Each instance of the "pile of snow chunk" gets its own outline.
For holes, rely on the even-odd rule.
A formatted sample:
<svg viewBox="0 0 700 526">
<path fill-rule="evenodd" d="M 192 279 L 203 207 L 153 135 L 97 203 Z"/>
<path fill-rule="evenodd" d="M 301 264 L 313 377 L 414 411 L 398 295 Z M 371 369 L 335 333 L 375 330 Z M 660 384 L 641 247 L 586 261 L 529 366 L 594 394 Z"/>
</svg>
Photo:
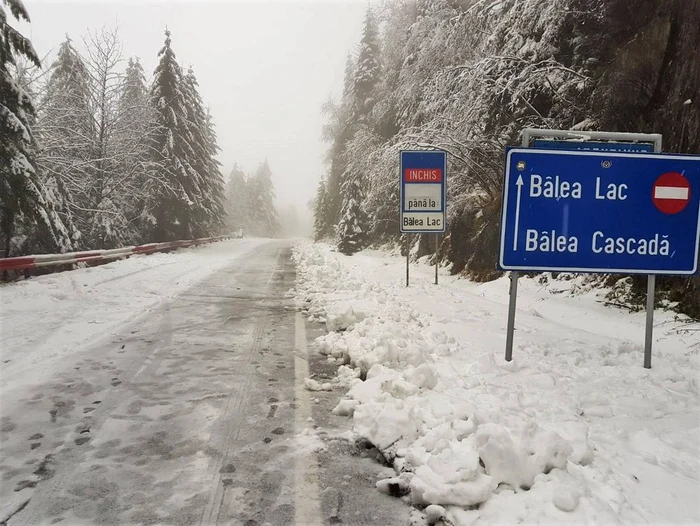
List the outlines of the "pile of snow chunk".
<svg viewBox="0 0 700 526">
<path fill-rule="evenodd" d="M 309 391 L 315 392 L 322 391 L 332 391 L 332 385 L 327 382 L 322 384 L 319 382 L 311 378 L 306 378 L 304 382 L 305 388 Z"/>
<path fill-rule="evenodd" d="M 488 500 L 496 489 L 506 486 L 515 491 L 530 489 L 537 475 L 565 467 L 575 448 L 561 436 L 543 429 L 526 417 L 511 428 L 477 414 L 475 406 L 466 400 L 454 399 L 449 386 L 442 382 L 436 366 L 439 360 L 465 351 L 455 339 L 433 326 L 431 317 L 395 295 L 391 284 L 375 283 L 349 273 L 323 245 L 303 243 L 295 247 L 294 258 L 297 264 L 296 296 L 300 305 L 317 320 L 325 320 L 329 333 L 316 339 L 319 352 L 342 364 L 336 382 L 349 388 L 347 396 L 334 410 L 334 414 L 353 416 L 354 431 L 375 445 L 394 464 L 399 476 L 377 482 L 378 489 L 389 492 L 391 488 L 404 487 L 412 502 L 419 505 L 473 506 Z"/>
<path fill-rule="evenodd" d="M 593 291 L 567 297 L 554 295 L 535 280 L 521 278 L 515 359 L 511 363 L 503 360 L 508 292 L 508 278 L 480 285 L 445 275 L 435 288 L 431 269 L 414 266 L 410 289 L 402 281 L 405 259 L 367 250 L 350 257 L 334 253 L 328 246 L 303 243 L 295 247 L 298 281 L 293 295 L 310 318 L 327 324 L 330 333 L 317 339 L 317 349 L 339 367 L 337 377 L 331 383 L 335 391 L 347 389 L 347 395 L 332 412 L 353 418 L 354 432 L 377 446 L 396 474 L 377 482 L 377 488 L 415 504 L 426 521 L 456 525 L 534 523 L 700 523 L 700 508 L 696 506 L 700 482 L 697 444 L 700 437 L 700 400 L 697 377 L 700 366 L 700 338 L 677 331 L 681 320 L 657 311 L 653 369 L 641 368 L 644 316 L 602 307 Z"/>
<path fill-rule="evenodd" d="M 367 310 L 361 301 L 357 302 L 348 301 L 346 302 L 339 302 L 330 306 L 326 313 L 326 324 L 328 332 L 342 331 L 358 323 L 367 317 Z"/>
</svg>

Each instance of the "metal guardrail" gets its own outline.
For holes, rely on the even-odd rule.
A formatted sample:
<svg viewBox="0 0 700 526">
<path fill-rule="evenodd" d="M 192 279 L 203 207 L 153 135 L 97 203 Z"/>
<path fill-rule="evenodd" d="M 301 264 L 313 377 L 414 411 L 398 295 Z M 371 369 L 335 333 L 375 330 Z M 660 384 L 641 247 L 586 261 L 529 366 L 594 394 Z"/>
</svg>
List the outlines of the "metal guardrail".
<svg viewBox="0 0 700 526">
<path fill-rule="evenodd" d="M 5 258 L 0 258 L 0 272 L 9 271 L 15 271 L 61 265 L 67 265 L 84 262 L 89 263 L 125 258 L 134 255 L 145 255 L 163 251 L 189 247 L 229 239 L 230 236 L 218 236 L 191 240 L 182 240 L 159 243 L 153 243 L 112 249 L 56 254 L 44 254 Z"/>
</svg>

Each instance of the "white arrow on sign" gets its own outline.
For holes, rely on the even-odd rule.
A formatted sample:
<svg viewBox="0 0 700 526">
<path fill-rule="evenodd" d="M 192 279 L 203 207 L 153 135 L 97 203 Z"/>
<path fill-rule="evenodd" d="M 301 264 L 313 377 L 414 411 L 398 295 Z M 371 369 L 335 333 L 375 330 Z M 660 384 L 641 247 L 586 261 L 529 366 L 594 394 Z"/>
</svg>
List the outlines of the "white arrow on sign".
<svg viewBox="0 0 700 526">
<path fill-rule="evenodd" d="M 514 237 L 513 247 L 513 251 L 517 251 L 518 241 L 519 220 L 520 212 L 521 197 L 522 193 L 522 187 L 524 183 L 522 176 L 520 174 L 516 182 L 517 190 L 517 196 L 515 216 Z"/>
</svg>

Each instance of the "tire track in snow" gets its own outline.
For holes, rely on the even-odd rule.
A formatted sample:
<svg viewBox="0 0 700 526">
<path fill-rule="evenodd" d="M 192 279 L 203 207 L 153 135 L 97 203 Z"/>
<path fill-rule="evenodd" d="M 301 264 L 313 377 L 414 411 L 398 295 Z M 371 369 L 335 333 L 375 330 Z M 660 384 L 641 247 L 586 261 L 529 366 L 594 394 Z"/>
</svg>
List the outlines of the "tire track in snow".
<svg viewBox="0 0 700 526">
<path fill-rule="evenodd" d="M 224 411 L 221 417 L 226 423 L 222 435 L 214 434 L 209 442 L 221 447 L 223 453 L 214 464 L 213 475 L 211 479 L 212 490 L 200 522 L 201 526 L 207 526 L 218 523 L 218 519 L 224 499 L 225 487 L 222 481 L 222 469 L 224 465 L 232 455 L 233 446 L 238 439 L 244 414 L 243 408 L 247 400 L 252 381 L 254 368 L 252 363 L 253 359 L 261 350 L 266 327 L 268 323 L 268 315 L 262 315 L 253 328 L 253 341 L 248 347 L 246 364 L 247 370 L 243 389 L 228 397 Z"/>
<path fill-rule="evenodd" d="M 62 489 L 66 488 L 85 459 L 85 450 L 78 445 L 73 445 L 64 450 L 60 450 L 51 455 L 51 460 L 56 468 L 54 476 L 45 483 L 39 485 L 30 500 L 25 513 L 19 512 L 12 521 L 12 526 L 19 525 L 34 525 L 40 523 L 47 510 L 60 500 L 59 494 Z M 102 425 L 109 419 L 116 409 L 125 403 L 132 393 L 123 386 L 124 381 L 116 385 L 112 384 L 101 397 L 101 403 L 89 416 L 94 436 Z M 154 346 L 153 350 L 140 360 L 133 360 L 130 366 L 121 375 L 130 384 L 134 384 L 136 379 L 148 365 L 154 367 L 159 351 L 169 343 L 169 337 L 164 340 L 159 340 L 159 344 Z M 162 318 L 157 333 L 169 335 L 172 326 L 170 316 L 171 302 L 162 308 L 161 314 Z M 72 428 L 59 439 L 65 443 L 72 443 L 71 438 L 75 436 L 75 432 Z"/>
<path fill-rule="evenodd" d="M 172 310 L 177 307 L 178 300 L 197 284 L 194 284 L 184 291 L 170 297 L 154 312 L 141 315 L 118 329 L 120 333 L 126 336 L 136 334 L 138 330 L 128 330 L 141 325 L 148 325 L 148 321 L 155 317 L 161 317 L 151 341 L 158 342 L 145 354 L 135 354 L 129 364 L 119 375 L 121 379 L 117 384 L 113 383 L 101 393 L 101 403 L 87 415 L 81 415 L 82 419 L 89 419 L 92 436 L 98 435 L 101 427 L 111 418 L 116 418 L 115 411 L 125 405 L 134 392 L 129 386 L 136 386 L 139 376 L 148 377 L 156 371 L 165 357 L 161 351 L 171 345 L 173 329 Z M 74 445 L 72 440 L 75 436 L 74 426 L 68 426 L 63 435 L 53 437 L 69 445 L 50 454 L 51 477 L 40 481 L 31 495 L 26 506 L 12 517 L 11 525 L 32 525 L 45 522 L 47 511 L 55 507 L 59 509 L 62 498 L 61 494 L 76 478 L 76 474 L 86 462 L 87 451 L 79 445 Z M 227 274 L 232 282 L 255 265 L 255 258 L 246 258 L 243 266 L 223 269 L 214 274 L 214 281 L 218 273 Z M 251 353 L 262 340 L 261 336 L 264 332 L 266 319 L 261 316 L 256 327 Z M 110 335 L 100 340 L 104 343 L 115 336 Z M 92 345 L 91 348 L 103 348 L 103 345 Z M 181 276 L 190 271 L 184 271 Z"/>
</svg>

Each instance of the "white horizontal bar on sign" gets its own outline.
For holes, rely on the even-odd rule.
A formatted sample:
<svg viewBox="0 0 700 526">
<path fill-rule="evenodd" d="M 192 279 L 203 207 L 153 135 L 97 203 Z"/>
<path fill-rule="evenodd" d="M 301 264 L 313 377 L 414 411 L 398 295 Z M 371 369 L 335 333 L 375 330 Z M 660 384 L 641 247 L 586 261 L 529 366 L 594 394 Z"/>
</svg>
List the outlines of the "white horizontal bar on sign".
<svg viewBox="0 0 700 526">
<path fill-rule="evenodd" d="M 404 212 L 401 217 L 402 229 L 404 231 L 412 231 L 410 230 L 423 231 L 428 230 L 443 231 L 445 219 L 444 213 L 438 212 Z"/>
<path fill-rule="evenodd" d="M 659 199 L 687 200 L 689 197 L 689 188 L 671 187 L 660 186 L 655 188 L 654 198 Z"/>
</svg>

